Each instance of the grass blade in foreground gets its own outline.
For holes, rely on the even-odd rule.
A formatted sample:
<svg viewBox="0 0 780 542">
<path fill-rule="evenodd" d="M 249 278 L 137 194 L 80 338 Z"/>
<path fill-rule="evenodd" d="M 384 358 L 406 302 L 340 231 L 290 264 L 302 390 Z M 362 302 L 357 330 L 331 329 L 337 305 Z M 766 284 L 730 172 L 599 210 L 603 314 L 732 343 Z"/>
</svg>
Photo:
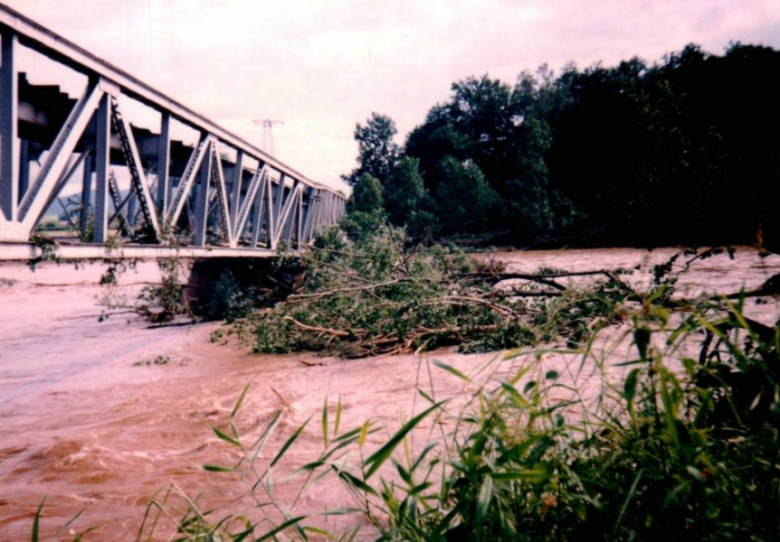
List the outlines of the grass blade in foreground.
<svg viewBox="0 0 780 542">
<path fill-rule="evenodd" d="M 435 404 L 413 418 L 408 422 L 383 446 L 377 451 L 364 461 L 364 467 L 371 465 L 365 475 L 366 480 L 373 475 L 390 456 L 395 448 L 412 429 L 429 414 L 443 405 L 448 401 L 443 401 Z"/>
</svg>

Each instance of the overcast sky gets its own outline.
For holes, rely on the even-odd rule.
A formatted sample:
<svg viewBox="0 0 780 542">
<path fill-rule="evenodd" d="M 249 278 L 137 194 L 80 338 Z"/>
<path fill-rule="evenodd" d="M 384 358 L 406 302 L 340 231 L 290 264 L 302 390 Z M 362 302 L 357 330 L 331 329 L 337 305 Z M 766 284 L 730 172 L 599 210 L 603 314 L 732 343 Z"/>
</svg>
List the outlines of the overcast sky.
<svg viewBox="0 0 780 542">
<path fill-rule="evenodd" d="M 18 11 L 130 73 L 260 147 L 263 128 L 253 125 L 253 119 L 279 119 L 286 124 L 274 128 L 276 155 L 314 180 L 332 184 L 354 167 L 357 147 L 353 139 L 354 126 L 375 111 L 391 116 L 398 124 L 400 144 L 408 131 L 422 122 L 430 106 L 449 98 L 451 82 L 473 75 L 488 74 L 512 84 L 521 70 L 533 70 L 544 62 L 557 69 L 571 60 L 582 68 L 600 60 L 609 65 L 635 55 L 652 62 L 692 41 L 719 55 L 731 40 L 780 48 L 780 0 L 272 0 L 2 0 Z"/>
</svg>

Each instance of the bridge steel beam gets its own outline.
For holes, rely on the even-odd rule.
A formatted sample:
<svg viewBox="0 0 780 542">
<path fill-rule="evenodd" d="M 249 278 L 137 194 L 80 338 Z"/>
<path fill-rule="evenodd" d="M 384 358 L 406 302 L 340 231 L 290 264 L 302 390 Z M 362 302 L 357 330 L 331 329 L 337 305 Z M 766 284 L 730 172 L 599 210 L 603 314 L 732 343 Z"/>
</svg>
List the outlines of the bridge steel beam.
<svg viewBox="0 0 780 542">
<path fill-rule="evenodd" d="M 95 218 L 93 243 L 115 243 L 120 234 L 130 235 L 116 203 L 117 193 L 109 197 L 110 187 L 112 137 L 117 134 L 132 183 L 131 192 L 124 201 L 134 200 L 140 205 L 147 230 L 132 239 L 145 239 L 161 246 L 192 243 L 200 247 L 215 243 L 214 249 L 254 250 L 261 254 L 274 250 L 281 240 L 294 241 L 297 248 L 309 243 L 320 227 L 333 222 L 345 213 L 346 198 L 329 187 L 315 182 L 260 149 L 120 69 L 0 3 L 0 244 L 0 251 L 8 249 L 10 243 L 24 243 L 32 236 L 51 202 L 55 201 L 71 174 L 75 155 L 80 163 L 87 159 L 81 198 L 85 206 L 92 202 Z M 36 178 L 28 180 L 30 142 L 19 137 L 19 45 L 29 48 L 86 76 L 88 82 L 83 94 L 76 102 L 47 152 Z M 145 141 L 156 136 L 156 154 L 151 156 L 119 109 L 120 97 L 126 97 L 148 106 L 161 115 L 160 134 L 144 135 Z M 175 120 L 197 131 L 202 135 L 175 187 L 171 173 L 175 167 L 172 155 L 173 142 L 171 138 L 171 122 Z M 94 142 L 86 141 L 85 129 L 96 115 L 97 132 Z M 146 183 L 150 164 L 156 165 L 157 189 Z M 235 163 L 219 154 L 223 145 L 235 152 Z M 95 167 L 95 196 L 91 197 L 91 170 Z M 210 186 L 217 199 L 216 205 L 210 205 Z M 192 237 L 183 236 L 182 231 L 190 227 Z M 190 200 L 196 202 L 194 214 L 190 212 Z M 82 212 L 82 224 L 86 224 L 86 214 Z M 207 235 L 210 228 L 216 236 Z M 246 167 L 248 161 L 257 166 Z"/>
<path fill-rule="evenodd" d="M 170 162 L 170 129 L 171 115 L 167 112 L 163 112 L 161 120 L 161 132 L 158 144 L 157 179 L 157 207 L 162 216 L 167 212 L 170 198 L 170 178 L 169 174 Z"/>
<path fill-rule="evenodd" d="M 17 152 L 18 138 L 18 69 L 17 60 L 18 38 L 15 32 L 4 31 L 0 37 L 2 50 L 1 54 L 2 70 L 0 77 L 0 210 L 8 222 L 16 222 L 19 197 L 19 162 L 20 156 Z"/>
<path fill-rule="evenodd" d="M 88 244 L 61 244 L 56 246 L 56 256 L 58 260 L 73 260 L 138 259 L 151 259 L 177 257 L 182 258 L 249 258 L 270 257 L 276 255 L 275 251 L 267 248 L 253 248 L 241 247 L 237 248 L 221 247 L 174 247 L 154 245 L 123 245 L 117 248 L 104 245 Z M 8 242 L 0 241 L 0 261 L 17 261 L 30 260 L 44 256 L 40 247 L 33 243 L 25 242 Z"/>
<path fill-rule="evenodd" d="M 110 98 L 109 94 L 104 94 L 99 102 L 97 115 L 96 154 L 95 158 L 96 180 L 95 209 L 95 221 L 93 237 L 93 241 L 97 243 L 104 243 L 108 240 L 109 214 L 108 202 L 109 194 L 111 122 L 110 103 Z"/>
</svg>

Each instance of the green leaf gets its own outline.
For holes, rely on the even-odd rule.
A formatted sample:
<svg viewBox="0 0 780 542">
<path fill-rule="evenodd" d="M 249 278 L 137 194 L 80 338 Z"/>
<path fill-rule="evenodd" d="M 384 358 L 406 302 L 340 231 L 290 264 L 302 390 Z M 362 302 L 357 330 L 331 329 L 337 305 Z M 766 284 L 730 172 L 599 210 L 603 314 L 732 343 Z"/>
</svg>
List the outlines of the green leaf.
<svg viewBox="0 0 780 542">
<path fill-rule="evenodd" d="M 623 517 L 624 516 L 629 504 L 635 493 L 638 485 L 643 473 L 644 469 L 640 469 L 635 478 L 624 502 L 616 522 L 615 527 L 613 532 L 617 533 L 619 527 Z"/>
<path fill-rule="evenodd" d="M 261 537 L 256 539 L 256 542 L 261 542 L 269 539 L 274 537 L 278 533 L 296 524 L 300 521 L 306 518 L 306 516 L 299 516 L 290 519 L 286 521 L 274 529 L 268 532 Z"/>
<path fill-rule="evenodd" d="M 521 368 L 509 381 L 510 384 L 514 386 L 520 379 L 528 373 L 531 369 L 535 367 L 535 364 L 529 362 L 525 367 Z"/>
<path fill-rule="evenodd" d="M 410 486 L 414 485 L 414 482 L 409 472 L 404 469 L 402 465 L 395 460 L 391 459 L 392 462 L 396 468 L 403 481 L 407 483 Z"/>
<path fill-rule="evenodd" d="M 360 434 L 360 428 L 356 428 L 345 433 L 333 439 L 334 444 L 336 442 L 348 440 L 352 440 Z M 367 425 L 370 425 L 370 422 L 366 422 Z"/>
<path fill-rule="evenodd" d="M 424 459 L 430 451 L 437 447 L 439 443 L 438 441 L 433 441 L 426 446 L 419 455 L 411 467 L 410 472 L 414 472 L 419 466 Z"/>
<path fill-rule="evenodd" d="M 524 407 L 528 406 L 528 403 L 522 396 L 514 387 L 513 385 L 508 382 L 502 380 L 498 380 L 501 386 L 511 397 L 517 406 Z"/>
<path fill-rule="evenodd" d="M 328 422 L 328 400 L 326 395 L 324 403 L 322 414 L 322 418 L 321 422 L 322 428 L 323 439 L 325 447 L 329 446 L 328 445 L 328 427 L 329 423 Z"/>
<path fill-rule="evenodd" d="M 464 374 L 460 371 L 453 367 L 442 362 L 437 360 L 433 360 L 432 364 L 442 369 L 467 382 L 471 382 L 471 380 Z"/>
<path fill-rule="evenodd" d="M 379 496 L 377 492 L 370 486 L 350 473 L 336 469 L 339 477 L 347 483 L 367 493 L 369 493 L 375 496 Z"/>
<path fill-rule="evenodd" d="M 547 435 L 540 434 L 529 438 L 519 443 L 506 451 L 497 458 L 496 463 L 499 465 L 517 460 L 532 446 L 533 446 L 542 440 Z"/>
<path fill-rule="evenodd" d="M 251 457 L 251 461 L 255 461 L 264 447 L 265 444 L 275 428 L 282 414 L 282 410 L 278 410 L 256 441 L 253 446 L 255 450 Z"/>
<path fill-rule="evenodd" d="M 418 388 L 418 390 L 417 390 L 420 395 L 429 402 L 433 404 L 435 401 L 434 399 L 422 390 Z"/>
<path fill-rule="evenodd" d="M 624 367 L 633 365 L 644 364 L 646 360 L 637 359 L 639 360 L 632 360 L 624 362 L 616 363 L 612 366 L 617 367 Z"/>
<path fill-rule="evenodd" d="M 63 532 L 83 514 L 86 510 L 88 505 L 86 503 L 77 514 L 74 515 L 54 533 L 54 537 L 59 536 Z M 91 527 L 78 535 L 74 542 L 82 539 L 83 535 L 95 529 L 95 527 Z"/>
<path fill-rule="evenodd" d="M 624 396 L 626 400 L 627 406 L 629 413 L 633 411 L 634 398 L 635 396 L 637 383 L 638 381 L 639 369 L 632 369 L 627 376 L 624 383 Z"/>
<path fill-rule="evenodd" d="M 490 475 L 486 476 L 481 485 L 477 502 L 476 513 L 476 523 L 479 529 L 483 523 L 488 511 L 493 495 L 493 479 Z"/>
<path fill-rule="evenodd" d="M 203 465 L 204 470 L 212 472 L 234 472 L 235 469 L 230 467 L 226 467 L 215 465 L 210 464 L 207 464 Z"/>
<path fill-rule="evenodd" d="M 648 348 L 651 336 L 651 332 L 648 328 L 640 327 L 634 331 L 634 341 L 636 345 L 642 360 L 647 360 L 647 356 Z"/>
<path fill-rule="evenodd" d="M 371 465 L 365 476 L 366 480 L 380 468 L 383 463 L 389 458 L 395 448 L 412 429 L 430 413 L 446 402 L 446 400 L 433 405 L 423 412 L 413 418 L 408 422 L 382 447 L 364 462 L 364 466 Z"/>
<path fill-rule="evenodd" d="M 559 376 L 559 375 L 558 371 L 553 370 L 549 370 L 545 375 L 546 380 L 556 380 Z"/>
<path fill-rule="evenodd" d="M 275 457 L 271 463 L 269 467 L 273 467 L 281 458 L 290 446 L 292 445 L 309 422 L 311 418 L 308 418 L 293 434 L 285 443 Z"/>
<path fill-rule="evenodd" d="M 238 447 L 242 447 L 239 441 L 229 436 L 225 433 L 216 427 L 212 427 L 213 432 L 221 439 L 226 442 L 232 445 Z"/>
<path fill-rule="evenodd" d="M 509 480 L 519 480 L 534 484 L 540 483 L 546 480 L 549 475 L 549 469 L 542 467 L 538 467 L 540 468 L 517 470 L 511 470 L 498 473 L 494 473 L 491 475 L 494 480 L 508 481 Z"/>
<path fill-rule="evenodd" d="M 247 538 L 248 536 L 254 532 L 254 527 L 256 526 L 249 524 L 251 525 L 248 525 L 247 529 L 238 534 L 233 538 L 232 542 L 241 542 Z"/>
<path fill-rule="evenodd" d="M 333 433 L 334 437 L 338 435 L 342 411 L 342 405 L 340 395 L 339 395 L 336 412 Z"/>
<path fill-rule="evenodd" d="M 230 415 L 231 420 L 234 417 L 242 405 L 246 395 L 253 381 L 250 381 L 244 388 L 237 401 Z"/>
<path fill-rule="evenodd" d="M 38 542 L 39 538 L 39 523 L 42 510 L 46 500 L 45 496 L 37 508 L 34 518 L 31 536 L 31 542 Z"/>
<path fill-rule="evenodd" d="M 364 511 L 358 508 L 344 507 L 346 508 L 331 509 L 320 512 L 313 515 L 322 516 L 345 515 L 355 514 L 359 514 Z"/>
<path fill-rule="evenodd" d="M 361 448 L 364 444 L 368 435 L 369 421 L 366 421 L 361 427 L 359 433 L 358 443 Z"/>
</svg>

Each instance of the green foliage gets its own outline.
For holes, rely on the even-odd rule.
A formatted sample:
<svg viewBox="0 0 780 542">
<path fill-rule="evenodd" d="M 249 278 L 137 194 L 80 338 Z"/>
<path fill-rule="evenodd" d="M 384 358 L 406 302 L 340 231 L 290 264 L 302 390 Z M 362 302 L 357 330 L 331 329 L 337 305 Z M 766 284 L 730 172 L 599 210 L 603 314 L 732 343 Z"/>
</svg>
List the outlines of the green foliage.
<svg viewBox="0 0 780 542">
<path fill-rule="evenodd" d="M 780 67 L 780 53 L 770 48 L 734 43 L 720 56 L 707 53 L 693 44 L 653 65 L 635 57 L 608 68 L 599 62 L 582 70 L 568 64 L 557 76 L 545 64 L 534 73 L 522 72 L 513 88 L 486 76 L 466 78 L 453 84 L 450 100 L 432 107 L 423 122 L 408 135 L 403 153 L 418 160 L 424 184 L 432 195 L 449 181 L 441 176 L 440 163 L 448 157 L 475 164 L 499 199 L 486 228 L 508 230 L 515 242 L 532 241 L 534 237 L 562 234 L 597 237 L 589 241 L 609 245 L 662 245 L 751 244 L 757 242 L 770 251 L 780 250 L 780 215 L 774 208 L 776 185 L 776 173 L 780 167 L 780 136 L 774 128 L 780 121 L 780 106 L 775 98 L 780 88 L 772 76 Z M 434 218 L 447 221 L 449 210 L 438 198 Z M 460 233 L 474 233 L 469 227 L 486 227 L 472 224 L 462 226 Z"/>
<path fill-rule="evenodd" d="M 161 273 L 161 283 L 145 286 L 140 294 L 139 299 L 141 310 L 149 320 L 158 323 L 170 321 L 177 315 L 192 315 L 184 291 L 186 280 L 186 274 L 189 269 L 180 258 L 172 257 L 170 258 L 159 258 L 157 263 Z M 107 275 L 113 279 L 113 275 Z"/>
<path fill-rule="evenodd" d="M 250 389 L 251 382 L 240 393 L 225 427 L 212 426 L 211 431 L 230 451 L 230 463 L 225 465 L 209 464 L 203 466 L 204 470 L 215 475 L 225 477 L 226 481 L 238 479 L 244 491 L 257 505 L 244 513 L 219 516 L 219 510 L 205 510 L 176 485 L 158 491 L 149 504 L 136 540 L 158 540 L 165 531 L 174 530 L 178 541 L 208 541 L 277 540 L 280 535 L 306 541 L 311 533 L 331 537 L 331 534 L 313 525 L 305 525 L 312 519 L 359 513 L 355 507 L 327 510 L 309 517 L 305 514 L 295 514 L 293 510 L 306 489 L 321 479 L 322 475 L 317 470 L 340 464 L 347 456 L 349 448 L 357 443 L 361 437 L 360 430 L 340 431 L 341 401 L 337 405 L 335 419 L 331 425 L 328 416 L 327 400 L 322 413 L 323 449 L 317 458 L 297 469 L 299 488 L 290 502 L 281 503 L 275 493 L 276 476 L 286 458 L 308 425 L 311 417 L 296 428 L 268 458 L 263 452 L 274 447 L 277 428 L 284 423 L 284 411 L 274 411 L 256 439 L 249 443 L 240 435 L 235 422 Z"/>
<path fill-rule="evenodd" d="M 382 496 L 391 515 L 390 526 L 383 534 L 386 538 L 410 540 L 746 540 L 774 540 L 780 533 L 780 525 L 772 511 L 780 502 L 779 442 L 778 329 L 752 325 L 742 317 L 740 308 L 732 306 L 723 314 L 706 307 L 676 327 L 653 323 L 636 314 L 631 336 L 639 356 L 622 364 L 632 368 L 621 383 L 606 380 L 606 365 L 589 349 L 583 356 L 604 371 L 603 400 L 590 407 L 575 392 L 573 400 L 554 399 L 568 389 L 557 372 L 549 370 L 541 381 L 526 380 L 536 362 L 523 363 L 509 379 L 481 386 L 463 409 L 445 412 L 442 418 L 456 427 L 437 454 L 425 449 L 427 463 L 446 464 L 443 486 L 414 501 L 412 488 L 436 480 L 414 457 L 411 464 L 420 465 L 401 474 L 408 487 L 398 483 L 395 494 Z M 686 357 L 683 351 L 700 332 L 705 332 L 697 361 Z M 584 409 L 581 414 L 565 415 L 573 403 Z"/>
<path fill-rule="evenodd" d="M 383 204 L 382 186 L 379 180 L 369 174 L 363 173 L 357 182 L 347 203 L 347 215 L 342 219 L 341 226 L 350 238 L 356 240 L 375 233 L 385 220 Z"/>
<path fill-rule="evenodd" d="M 354 186 L 358 183 L 364 174 L 369 174 L 383 182 L 389 177 L 397 162 L 400 154 L 399 148 L 393 139 L 397 132 L 394 121 L 390 117 L 373 112 L 367 121 L 365 126 L 356 125 L 354 136 L 359 148 L 358 167 L 348 175 L 342 177 L 345 181 Z"/>
<path fill-rule="evenodd" d="M 462 188 L 453 182 L 441 165 L 448 158 L 475 165 L 482 173 L 484 182 L 489 186 L 493 201 L 491 209 L 482 218 L 482 223 L 471 222 L 458 226 L 459 233 L 475 233 L 489 229 L 509 229 L 512 233 L 527 232 L 541 235 L 574 223 L 580 215 L 563 193 L 550 187 L 549 172 L 545 158 L 552 142 L 551 120 L 556 117 L 567 102 L 565 85 L 558 85 L 552 73 L 544 66 L 538 72 L 539 79 L 528 73 L 522 73 L 514 89 L 496 80 L 471 78 L 452 84 L 453 95 L 450 101 L 431 109 L 425 123 L 411 132 L 407 140 L 406 153 L 419 159 L 425 185 L 434 193 L 444 192 L 451 196 Z M 450 198 L 437 197 L 436 217 L 441 221 L 451 220 L 450 232 L 454 230 L 455 221 L 450 218 Z"/>
<path fill-rule="evenodd" d="M 364 172 L 356 185 L 347 203 L 347 214 L 341 221 L 340 226 L 352 240 L 358 240 L 375 234 L 385 221 L 384 202 L 382 195 L 382 186 L 376 178 Z"/>
<path fill-rule="evenodd" d="M 360 212 L 368 213 L 381 210 L 383 206 L 382 186 L 378 179 L 369 174 L 364 173 L 355 185 L 352 194 L 347 203 L 347 210 L 349 213 Z"/>
<path fill-rule="evenodd" d="M 570 76 L 571 100 L 555 123 L 553 144 L 547 158 L 553 186 L 562 190 L 589 215 L 591 224 L 601 227 L 613 242 L 679 243 L 694 244 L 753 242 L 760 223 L 776 237 L 778 224 L 774 210 L 756 195 L 770 193 L 780 158 L 763 132 L 780 119 L 780 109 L 771 94 L 768 74 L 780 66 L 780 53 L 767 48 L 736 45 L 721 57 L 703 52 L 698 46 L 690 45 L 653 66 L 635 58 L 608 69 L 599 64 Z M 728 220 L 723 220 L 724 209 L 728 209 Z"/>
<path fill-rule="evenodd" d="M 408 233 L 413 236 L 420 236 L 433 225 L 433 202 L 425 186 L 419 171 L 419 160 L 408 157 L 403 157 L 385 183 L 383 193 L 388 220 L 394 225 L 407 228 Z"/>
<path fill-rule="evenodd" d="M 62 261 L 58 253 L 59 244 L 54 240 L 49 239 L 39 234 L 34 234 L 30 239 L 40 253 L 40 255 L 28 261 L 27 264 L 31 271 L 35 271 L 37 264 L 44 262 L 53 261 L 59 265 Z"/>
<path fill-rule="evenodd" d="M 435 195 L 439 216 L 439 222 L 442 233 L 449 234 L 465 232 L 474 233 L 481 233 L 486 230 L 493 210 L 497 204 L 497 196 L 495 192 L 487 183 L 484 176 L 477 165 L 471 162 L 461 163 L 449 156 L 440 163 L 440 180 Z"/>
<path fill-rule="evenodd" d="M 31 542 L 39 542 L 40 538 L 41 520 L 43 511 L 47 497 L 44 497 L 38 507 L 34 515 L 30 538 Z M 85 506 L 66 522 L 55 531 L 53 536 L 60 540 L 65 540 L 63 536 L 66 530 L 74 524 L 87 508 Z M 69 531 L 69 536 L 73 536 L 72 542 L 81 542 L 86 534 L 94 530 L 94 526 L 77 533 L 72 527 Z"/>
<path fill-rule="evenodd" d="M 430 349 L 445 344 L 458 344 L 463 351 L 484 351 L 561 341 L 573 346 L 587 341 L 597 327 L 623 319 L 628 291 L 614 279 L 594 282 L 592 286 L 581 291 L 571 291 L 543 276 L 524 277 L 555 287 L 558 291 L 539 291 L 539 283 L 529 282 L 522 291 L 495 291 L 492 286 L 500 280 L 500 273 L 482 272 L 474 261 L 457 249 L 410 244 L 402 230 L 384 225 L 370 234 L 351 239 L 334 228 L 325 231 L 315 243 L 313 252 L 305 257 L 306 281 L 303 291 L 294 294 L 268 311 L 252 316 L 250 326 L 255 328 L 255 351 L 267 353 L 280 353 L 305 350 L 351 357 Z"/>
<path fill-rule="evenodd" d="M 205 315 L 210 320 L 224 320 L 228 322 L 245 317 L 255 308 L 254 288 L 243 288 L 229 270 L 224 270 L 218 280 L 214 283 Z"/>
<path fill-rule="evenodd" d="M 171 360 L 169 356 L 158 355 L 153 358 L 144 359 L 133 362 L 132 366 L 144 366 L 161 365 L 165 365 L 169 364 Z"/>
</svg>

